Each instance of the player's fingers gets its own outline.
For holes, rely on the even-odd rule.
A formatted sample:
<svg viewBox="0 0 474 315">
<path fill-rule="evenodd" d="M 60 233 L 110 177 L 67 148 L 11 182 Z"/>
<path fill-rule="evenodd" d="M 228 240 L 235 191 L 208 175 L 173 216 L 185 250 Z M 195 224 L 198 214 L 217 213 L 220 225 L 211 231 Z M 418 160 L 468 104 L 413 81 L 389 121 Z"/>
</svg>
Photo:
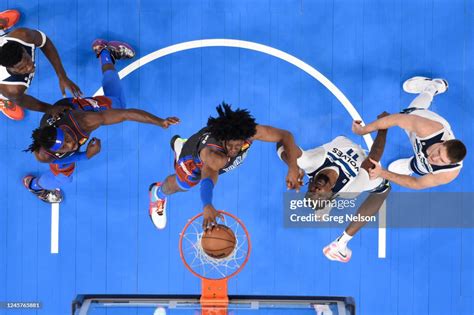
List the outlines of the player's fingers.
<svg viewBox="0 0 474 315">
<path fill-rule="evenodd" d="M 297 182 L 295 185 L 295 189 L 296 193 L 299 193 L 300 189 L 300 182 Z"/>
<path fill-rule="evenodd" d="M 61 83 L 60 86 L 60 90 L 62 94 L 63 98 L 65 98 L 66 97 L 65 86 L 64 87 Z"/>
<path fill-rule="evenodd" d="M 75 86 L 77 90 L 76 89 L 77 95 L 77 97 L 82 97 L 83 96 L 83 92 L 82 91 L 79 87 L 75 85 Z"/>
<path fill-rule="evenodd" d="M 75 97 L 80 97 L 82 96 L 82 92 L 80 90 L 77 86 L 74 86 L 74 90 L 73 88 L 72 93 Z"/>
</svg>

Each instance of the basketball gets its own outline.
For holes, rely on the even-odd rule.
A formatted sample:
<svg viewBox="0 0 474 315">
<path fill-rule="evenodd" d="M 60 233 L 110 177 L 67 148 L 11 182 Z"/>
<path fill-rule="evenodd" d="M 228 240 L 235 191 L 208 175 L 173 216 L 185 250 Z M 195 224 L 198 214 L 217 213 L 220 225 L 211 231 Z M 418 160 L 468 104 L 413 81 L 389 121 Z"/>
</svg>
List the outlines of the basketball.
<svg viewBox="0 0 474 315">
<path fill-rule="evenodd" d="M 220 259 L 228 257 L 233 251 L 236 245 L 236 238 L 234 232 L 228 227 L 224 225 L 220 224 L 213 229 L 209 232 L 204 232 L 204 233 L 201 239 L 201 245 L 205 253 L 210 257 Z"/>
</svg>

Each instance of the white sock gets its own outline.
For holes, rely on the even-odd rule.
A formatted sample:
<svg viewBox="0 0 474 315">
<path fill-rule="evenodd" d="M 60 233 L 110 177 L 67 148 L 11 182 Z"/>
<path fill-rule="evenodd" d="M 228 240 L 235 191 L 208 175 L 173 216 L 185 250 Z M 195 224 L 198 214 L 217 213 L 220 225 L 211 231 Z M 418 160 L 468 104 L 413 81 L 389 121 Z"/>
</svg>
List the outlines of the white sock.
<svg viewBox="0 0 474 315">
<path fill-rule="evenodd" d="M 435 87 L 433 94 L 431 91 L 426 91 L 426 89 L 421 93 L 410 103 L 409 108 L 419 108 L 428 109 L 430 106 L 434 96 L 434 91 L 435 93 L 436 89 Z M 434 85 L 429 85 L 432 86 Z"/>
<path fill-rule="evenodd" d="M 344 231 L 342 235 L 337 239 L 337 241 L 340 246 L 345 248 L 350 240 L 354 237 L 352 236 L 351 236 Z"/>
<path fill-rule="evenodd" d="M 428 93 L 432 95 L 433 97 L 436 94 L 437 90 L 437 88 L 435 84 L 431 84 L 429 85 L 424 89 L 422 93 Z"/>
</svg>

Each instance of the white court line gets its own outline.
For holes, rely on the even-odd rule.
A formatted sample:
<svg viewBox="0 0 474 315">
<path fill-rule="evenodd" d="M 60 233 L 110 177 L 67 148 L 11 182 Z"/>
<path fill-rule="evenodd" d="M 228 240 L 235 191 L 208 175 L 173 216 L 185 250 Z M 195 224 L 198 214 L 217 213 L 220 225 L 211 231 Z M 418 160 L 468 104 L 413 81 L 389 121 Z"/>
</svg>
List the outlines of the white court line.
<svg viewBox="0 0 474 315">
<path fill-rule="evenodd" d="M 52 203 L 51 206 L 51 254 L 58 254 L 59 250 L 59 203 Z"/>
<path fill-rule="evenodd" d="M 378 213 L 379 215 L 378 239 L 378 257 L 381 258 L 386 258 L 386 205 L 386 201 L 384 201 Z"/>
<path fill-rule="evenodd" d="M 203 39 L 201 40 L 189 41 L 169 46 L 155 51 L 137 60 L 126 67 L 119 72 L 119 76 L 121 79 L 143 66 L 159 58 L 178 52 L 192 49 L 208 47 L 232 47 L 246 49 L 261 52 L 275 57 L 285 61 L 297 67 L 318 81 L 328 89 L 340 102 L 351 116 L 353 120 L 359 120 L 363 121 L 360 115 L 355 108 L 343 93 L 327 78 L 313 67 L 299 59 L 287 53 L 269 46 L 253 42 L 230 39 Z M 381 229 L 379 221 L 379 241 L 378 248 L 379 258 L 385 258 L 386 245 L 385 241 L 385 229 Z M 363 136 L 365 142 L 369 150 L 373 144 L 373 140 L 369 134 Z M 103 95 L 103 91 L 101 87 L 94 95 Z M 380 210 L 380 216 L 385 215 L 385 207 Z M 383 253 L 382 257 L 379 255 Z"/>
</svg>

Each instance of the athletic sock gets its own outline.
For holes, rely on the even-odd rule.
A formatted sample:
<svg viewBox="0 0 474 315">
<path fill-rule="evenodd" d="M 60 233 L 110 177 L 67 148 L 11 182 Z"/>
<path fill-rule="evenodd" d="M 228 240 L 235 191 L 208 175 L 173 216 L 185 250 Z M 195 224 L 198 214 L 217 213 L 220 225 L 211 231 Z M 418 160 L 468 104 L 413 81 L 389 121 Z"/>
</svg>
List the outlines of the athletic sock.
<svg viewBox="0 0 474 315">
<path fill-rule="evenodd" d="M 428 93 L 432 96 L 434 96 L 436 93 L 437 92 L 437 88 L 435 84 L 430 84 L 421 92 L 424 93 Z"/>
<path fill-rule="evenodd" d="M 352 236 L 351 236 L 344 231 L 343 233 L 337 240 L 338 245 L 344 248 L 347 247 L 348 242 L 354 237 Z"/>
<path fill-rule="evenodd" d="M 35 177 L 31 180 L 30 184 L 30 188 L 36 191 L 39 191 L 44 189 L 38 184 L 38 179 L 39 178 Z"/>
<path fill-rule="evenodd" d="M 114 64 L 114 61 L 109 51 L 110 50 L 104 49 L 100 52 L 99 58 L 100 56 L 100 61 L 102 66 L 106 64 Z"/>
<path fill-rule="evenodd" d="M 410 103 L 409 108 L 418 108 L 427 109 L 430 107 L 432 100 L 433 102 L 434 93 L 436 92 L 436 88 L 434 88 L 434 90 L 431 89 L 427 91 L 428 87 L 421 93 Z M 435 86 L 431 85 L 429 86 L 433 87 Z"/>
<path fill-rule="evenodd" d="M 153 200 L 151 201 L 155 202 L 159 199 L 164 199 L 168 196 L 163 192 L 162 187 L 162 185 L 154 185 L 151 191 L 152 198 Z"/>
</svg>

